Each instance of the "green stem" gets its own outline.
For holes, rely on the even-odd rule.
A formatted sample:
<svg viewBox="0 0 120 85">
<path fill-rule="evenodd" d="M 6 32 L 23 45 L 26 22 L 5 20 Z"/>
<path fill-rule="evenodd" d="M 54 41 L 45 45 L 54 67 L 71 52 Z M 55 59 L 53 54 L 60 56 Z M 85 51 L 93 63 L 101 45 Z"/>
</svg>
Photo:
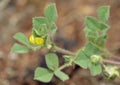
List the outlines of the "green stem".
<svg viewBox="0 0 120 85">
<path fill-rule="evenodd" d="M 57 69 L 59 70 L 63 70 L 65 68 L 70 66 L 70 64 L 68 63 L 66 63 L 64 64 Z"/>
</svg>

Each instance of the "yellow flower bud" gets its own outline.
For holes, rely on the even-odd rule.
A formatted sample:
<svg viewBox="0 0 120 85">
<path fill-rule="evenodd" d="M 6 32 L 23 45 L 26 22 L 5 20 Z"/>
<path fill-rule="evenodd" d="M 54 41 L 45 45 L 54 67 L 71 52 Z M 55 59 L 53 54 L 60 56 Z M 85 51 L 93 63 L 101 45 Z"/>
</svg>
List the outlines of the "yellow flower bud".
<svg viewBox="0 0 120 85">
<path fill-rule="evenodd" d="M 44 43 L 44 39 L 39 37 L 34 37 L 32 34 L 29 38 L 29 40 L 31 44 L 42 45 Z"/>
<path fill-rule="evenodd" d="M 29 38 L 29 40 L 31 44 L 35 44 L 35 39 L 33 35 L 32 34 Z"/>
</svg>

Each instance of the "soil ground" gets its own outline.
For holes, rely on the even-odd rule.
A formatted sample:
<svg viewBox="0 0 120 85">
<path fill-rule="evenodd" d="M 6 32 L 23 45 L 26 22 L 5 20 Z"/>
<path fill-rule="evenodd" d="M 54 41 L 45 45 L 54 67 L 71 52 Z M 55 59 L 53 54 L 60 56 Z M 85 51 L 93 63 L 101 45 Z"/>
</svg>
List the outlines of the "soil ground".
<svg viewBox="0 0 120 85">
<path fill-rule="evenodd" d="M 115 79 L 117 80 L 112 81 L 108 81 L 104 79 L 103 79 L 102 75 L 101 75 L 94 77 L 91 76 L 88 70 L 84 70 L 80 68 L 76 67 L 75 69 L 71 68 L 66 69 L 65 71 L 70 75 L 70 79 L 69 80 L 65 82 L 61 82 L 58 78 L 54 78 L 52 82 L 46 84 L 39 82 L 33 80 L 33 76 L 35 68 L 39 66 L 45 66 L 45 63 L 43 62 L 44 58 L 44 54 L 48 53 L 48 51 L 46 50 L 40 50 L 36 52 L 31 52 L 27 54 L 16 54 L 11 52 L 11 48 L 13 44 L 13 43 L 17 42 L 13 39 L 13 35 L 18 32 L 23 32 L 27 36 L 31 35 L 32 25 L 32 18 L 36 16 L 43 16 L 43 11 L 46 5 L 52 2 L 56 3 L 57 8 L 59 17 L 58 16 L 57 24 L 58 30 L 55 37 L 55 41 L 57 45 L 64 48 L 72 51 L 76 51 L 84 45 L 86 40 L 83 32 L 84 26 L 84 18 L 87 16 L 96 16 L 97 18 L 97 11 L 96 13 L 97 8 L 103 5 L 110 5 L 111 8 L 110 13 L 111 11 L 110 21 L 109 19 L 110 28 L 108 32 L 108 40 L 106 45 L 110 52 L 115 55 L 119 57 L 120 55 L 120 0 L 0 0 L 0 85 L 120 85 L 120 78 Z M 57 53 L 60 55 L 62 54 Z"/>
</svg>

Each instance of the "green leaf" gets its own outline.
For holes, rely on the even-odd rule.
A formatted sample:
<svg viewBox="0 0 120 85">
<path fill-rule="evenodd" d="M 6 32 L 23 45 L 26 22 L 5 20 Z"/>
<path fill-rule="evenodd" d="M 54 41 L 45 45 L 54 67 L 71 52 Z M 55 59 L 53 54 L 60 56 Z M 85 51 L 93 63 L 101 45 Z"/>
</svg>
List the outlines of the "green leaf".
<svg viewBox="0 0 120 85">
<path fill-rule="evenodd" d="M 84 51 L 85 55 L 86 53 L 89 58 L 91 55 L 99 54 L 100 51 L 99 48 L 92 44 L 93 43 L 88 42 L 85 46 Z"/>
<path fill-rule="evenodd" d="M 99 36 L 98 32 L 97 31 L 93 31 L 87 28 L 84 29 L 85 34 L 88 39 L 88 41 L 94 42 Z"/>
<path fill-rule="evenodd" d="M 86 16 L 85 23 L 88 29 L 90 29 L 92 31 L 105 30 L 109 27 L 107 25 L 103 23 L 98 21 L 96 18 L 89 16 L 87 18 Z"/>
<path fill-rule="evenodd" d="M 20 42 L 28 46 L 30 46 L 31 45 L 28 39 L 24 34 L 19 32 L 20 33 L 16 33 L 14 36 L 14 40 L 15 39 Z"/>
<path fill-rule="evenodd" d="M 104 23 L 108 23 L 108 21 L 110 14 L 110 7 L 108 6 L 103 6 L 99 8 L 97 12 L 98 12 L 98 16 L 100 20 Z"/>
<path fill-rule="evenodd" d="M 57 55 L 53 53 L 50 53 L 45 56 L 46 63 L 49 69 L 54 70 L 56 70 L 57 69 L 59 65 L 58 56 Z"/>
<path fill-rule="evenodd" d="M 88 60 L 82 60 L 75 62 L 76 64 L 85 69 L 89 68 L 88 67 L 88 64 L 91 62 L 87 59 Z"/>
<path fill-rule="evenodd" d="M 80 50 L 75 60 L 74 59 L 74 63 L 85 69 L 87 68 L 90 61 L 89 61 L 87 56 L 86 56 L 82 50 Z"/>
<path fill-rule="evenodd" d="M 48 27 L 48 23 L 46 18 L 44 17 L 36 17 L 34 18 L 33 19 L 33 32 L 34 36 L 41 36 L 39 37 L 44 36 L 47 34 Z"/>
<path fill-rule="evenodd" d="M 48 25 L 47 19 L 44 17 L 37 17 L 33 18 L 33 22 L 32 20 L 33 23 L 33 27 L 36 29 L 41 27 L 38 27 L 42 24 L 44 24 Z"/>
<path fill-rule="evenodd" d="M 47 34 L 47 26 L 44 24 L 39 25 L 40 28 L 34 29 L 33 27 L 33 35 L 37 37 L 45 37 Z"/>
<path fill-rule="evenodd" d="M 98 46 L 102 48 L 106 47 L 105 46 L 105 42 L 107 38 L 107 35 L 101 35 L 103 36 L 99 36 L 95 41 L 97 45 Z"/>
<path fill-rule="evenodd" d="M 101 22 L 99 24 L 100 27 L 98 28 L 103 31 L 104 30 L 108 29 L 110 27 L 108 25 Z"/>
<path fill-rule="evenodd" d="M 98 35 L 98 31 L 94 30 L 94 31 L 86 27 L 87 28 L 84 28 L 85 35 L 88 37 L 92 37 L 97 38 L 99 34 Z"/>
<path fill-rule="evenodd" d="M 107 38 L 106 31 L 107 30 L 100 31 L 100 32 L 89 30 L 91 29 L 85 28 L 84 31 L 86 35 L 86 37 L 87 37 L 89 42 L 90 42 L 98 47 L 103 48 L 105 47 L 105 42 Z"/>
<path fill-rule="evenodd" d="M 93 17 L 89 16 L 88 15 L 85 19 L 85 23 L 87 27 L 88 28 L 92 30 L 93 31 L 95 31 L 101 28 L 99 28 L 99 23 L 97 19 Z"/>
<path fill-rule="evenodd" d="M 11 50 L 16 53 L 25 53 L 29 52 L 29 49 L 26 47 L 19 44 L 15 43 L 12 48 Z"/>
<path fill-rule="evenodd" d="M 92 75 L 94 76 L 100 74 L 102 72 L 102 68 L 100 64 L 95 64 L 91 63 L 90 65 L 89 63 L 89 68 Z"/>
<path fill-rule="evenodd" d="M 56 71 L 55 72 L 55 76 L 56 76 L 63 81 L 65 81 L 69 79 L 69 76 L 63 72 L 58 70 Z"/>
<path fill-rule="evenodd" d="M 44 82 L 46 83 L 51 81 L 53 76 L 53 72 L 50 71 L 50 70 L 40 67 L 39 67 L 35 70 L 34 79 L 39 81 Z"/>
<path fill-rule="evenodd" d="M 65 62 L 73 62 L 75 58 L 69 55 L 65 55 L 63 56 L 65 60 Z"/>
<path fill-rule="evenodd" d="M 50 4 L 50 5 L 46 7 L 48 8 L 46 8 L 44 13 L 50 23 L 53 22 L 55 22 L 57 19 L 57 15 L 58 17 L 57 13 L 56 6 L 55 4 Z"/>
<path fill-rule="evenodd" d="M 53 23 L 51 24 L 51 28 L 50 35 L 53 36 L 54 36 L 55 32 L 56 34 L 57 27 L 55 23 Z"/>
</svg>

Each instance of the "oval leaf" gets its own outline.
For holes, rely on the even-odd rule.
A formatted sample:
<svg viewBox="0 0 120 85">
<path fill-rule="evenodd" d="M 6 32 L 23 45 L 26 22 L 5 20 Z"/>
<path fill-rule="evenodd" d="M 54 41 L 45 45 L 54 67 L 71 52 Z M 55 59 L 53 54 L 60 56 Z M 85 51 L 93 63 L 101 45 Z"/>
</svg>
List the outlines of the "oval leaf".
<svg viewBox="0 0 120 85">
<path fill-rule="evenodd" d="M 59 65 L 58 56 L 57 55 L 53 53 L 50 53 L 45 56 L 46 63 L 49 69 L 54 70 L 56 70 L 57 69 Z"/>
<path fill-rule="evenodd" d="M 12 48 L 12 51 L 16 53 L 25 53 L 29 52 L 29 49 L 26 47 L 19 44 L 15 43 Z"/>
<path fill-rule="evenodd" d="M 51 81 L 53 76 L 53 72 L 50 71 L 50 70 L 40 67 L 39 67 L 35 70 L 34 79 L 42 82 L 46 82 L 46 83 Z"/>
<path fill-rule="evenodd" d="M 93 63 L 89 64 L 89 68 L 92 75 L 95 76 L 101 73 L 102 72 L 102 68 L 100 64 L 91 64 Z"/>
<path fill-rule="evenodd" d="M 58 70 L 56 71 L 55 72 L 55 76 L 62 80 L 63 81 L 65 81 L 69 79 L 69 76 L 63 72 Z"/>
<path fill-rule="evenodd" d="M 20 33 L 16 33 L 14 36 L 14 40 L 15 39 L 20 42 L 28 46 L 30 46 L 30 43 L 28 39 L 23 33 L 19 32 Z"/>
<path fill-rule="evenodd" d="M 110 7 L 108 6 L 103 6 L 99 8 L 97 12 L 98 12 L 98 16 L 100 20 L 104 23 L 108 23 L 108 19 L 110 15 Z"/>
<path fill-rule="evenodd" d="M 55 22 L 57 19 L 57 15 L 58 17 L 57 13 L 56 6 L 55 4 L 50 4 L 50 5 L 46 7 L 48 8 L 46 8 L 44 13 L 47 18 L 49 22 Z"/>
</svg>

